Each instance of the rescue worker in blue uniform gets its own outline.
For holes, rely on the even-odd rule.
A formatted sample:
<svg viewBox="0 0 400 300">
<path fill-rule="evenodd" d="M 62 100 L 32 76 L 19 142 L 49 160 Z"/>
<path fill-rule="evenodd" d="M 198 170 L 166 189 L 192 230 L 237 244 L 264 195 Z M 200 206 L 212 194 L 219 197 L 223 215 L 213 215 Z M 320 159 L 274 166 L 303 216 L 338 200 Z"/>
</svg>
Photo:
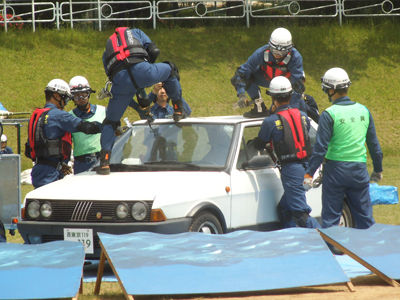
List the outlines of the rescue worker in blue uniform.
<svg viewBox="0 0 400 300">
<path fill-rule="evenodd" d="M 81 132 L 88 134 L 96 134 L 101 132 L 102 125 L 98 122 L 87 122 L 70 114 L 63 110 L 68 103 L 71 96 L 69 86 L 66 82 L 60 79 L 53 79 L 48 84 L 45 90 L 46 99 L 46 103 L 43 109 L 36 109 L 30 119 L 28 129 L 28 141 L 26 144 L 25 155 L 33 160 L 35 164 L 32 169 L 31 175 L 34 188 L 40 187 L 63 178 L 65 175 L 73 172 L 67 164 L 71 153 L 72 142 L 70 133 Z"/>
<path fill-rule="evenodd" d="M 179 80 L 178 68 L 172 62 L 154 63 L 160 52 L 155 43 L 142 31 L 138 29 L 121 28 L 117 28 L 115 33 L 109 39 L 106 45 L 106 49 L 103 55 L 103 62 L 106 73 L 110 81 L 112 81 L 111 94 L 103 127 L 101 138 L 101 144 L 100 165 L 96 170 L 97 174 L 106 175 L 110 174 L 110 170 L 109 166 L 111 157 L 111 150 L 116 137 L 114 132 L 120 125 L 120 120 L 127 107 L 132 104 L 133 98 L 136 94 L 140 107 L 145 111 L 145 115 L 150 114 L 150 103 L 149 98 L 141 95 L 145 87 L 151 86 L 159 82 L 163 82 L 165 89 L 172 102 L 174 111 L 173 117 L 176 122 L 184 118 L 182 103 L 182 92 Z"/>
<path fill-rule="evenodd" d="M 170 100 L 161 82 L 154 85 L 153 90 L 149 93 L 148 98 L 149 96 L 150 103 L 154 103 L 150 110 L 153 118 L 154 119 L 172 118 L 173 114 L 173 107 L 169 105 Z M 146 115 L 145 115 L 137 102 L 133 100 L 130 106 L 138 112 L 141 119 L 146 119 Z M 186 116 L 190 116 L 192 111 L 192 110 L 186 101 L 182 97 L 182 102 L 183 110 Z"/>
<path fill-rule="evenodd" d="M 343 207 L 343 203 L 345 196 L 351 211 L 356 227 L 360 229 L 366 229 L 374 224 L 373 209 L 369 192 L 369 181 L 379 182 L 382 177 L 382 162 L 383 154 L 377 137 L 373 119 L 371 114 L 365 106 L 351 100 L 347 95 L 348 89 L 351 83 L 347 72 L 340 68 L 333 68 L 328 70 L 321 79 L 323 91 L 327 94 L 332 106 L 321 113 L 316 139 L 313 150 L 305 176 L 303 185 L 307 191 L 312 187 L 312 177 L 325 158 L 325 162 L 322 180 L 322 227 L 326 228 L 339 225 Z M 365 144 L 366 143 L 373 162 L 373 171 L 369 177 L 366 163 L 367 155 Z"/>
<path fill-rule="evenodd" d="M 310 124 L 306 114 L 298 109 L 290 107 L 289 102 L 293 90 L 290 81 L 281 75 L 272 79 L 269 88 L 269 94 L 272 98 L 273 102 L 276 107 L 275 113 L 265 118 L 262 124 L 257 138 L 252 141 L 254 147 L 260 150 L 266 148 L 266 143 L 271 143 L 277 159 L 281 167 L 281 179 L 284 191 L 277 208 L 279 218 L 282 224 L 283 228 L 295 227 L 314 228 L 320 228 L 320 224 L 310 215 L 311 209 L 306 200 L 306 192 L 302 183 L 307 165 L 307 160 L 312 150 L 308 132 L 310 128 Z"/>
<path fill-rule="evenodd" d="M 90 99 L 91 93 L 96 93 L 90 86 L 88 80 L 82 76 L 75 76 L 70 80 L 69 85 L 72 97 L 76 107 L 72 110 L 69 113 L 81 119 L 91 122 L 96 121 L 102 123 L 106 116 L 106 108 L 103 106 L 90 103 Z M 90 135 L 85 134 L 81 132 L 72 133 L 73 145 L 74 165 L 73 167 L 75 175 L 88 170 L 97 160 L 100 156 L 101 145 L 100 144 L 100 139 L 101 133 Z"/>
<path fill-rule="evenodd" d="M 301 95 L 305 90 L 302 78 L 303 72 L 303 64 L 302 57 L 298 50 L 293 46 L 291 33 L 286 28 L 277 28 L 272 33 L 268 44 L 259 48 L 248 58 L 247 62 L 241 65 L 237 70 L 231 81 L 237 92 L 239 98 L 238 105 L 240 108 L 244 108 L 254 103 L 254 108 L 248 112 L 245 112 L 243 116 L 248 118 L 263 117 L 268 116 L 269 112 L 261 97 L 260 86 L 268 88 L 272 79 L 277 76 L 283 76 L 290 79 L 294 91 L 291 105 L 296 105 L 294 107 L 299 108 L 295 103 L 301 101 Z M 246 96 L 246 91 L 250 99 Z"/>
<path fill-rule="evenodd" d="M 13 154 L 13 151 L 11 147 L 7 146 L 7 143 L 8 139 L 6 135 L 2 134 L 1 137 L 1 144 L 0 155 L 5 154 Z"/>
</svg>

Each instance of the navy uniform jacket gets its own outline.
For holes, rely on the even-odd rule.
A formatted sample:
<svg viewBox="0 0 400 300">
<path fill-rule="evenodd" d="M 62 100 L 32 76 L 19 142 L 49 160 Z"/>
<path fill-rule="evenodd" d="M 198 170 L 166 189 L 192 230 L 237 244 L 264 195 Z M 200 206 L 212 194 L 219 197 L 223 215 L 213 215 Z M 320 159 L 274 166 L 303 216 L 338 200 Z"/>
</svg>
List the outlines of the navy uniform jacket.
<svg viewBox="0 0 400 300">
<path fill-rule="evenodd" d="M 0 155 L 5 154 L 13 154 L 13 151 L 11 147 L 6 146 L 4 150 L 0 150 Z"/>
<path fill-rule="evenodd" d="M 172 106 L 171 106 L 167 103 L 165 107 L 162 107 L 156 103 L 151 107 L 151 113 L 153 114 L 153 118 L 155 119 L 159 119 L 172 118 L 172 117 L 174 110 Z"/>
<path fill-rule="evenodd" d="M 318 125 L 318 130 L 316 138 L 316 142 L 313 147 L 313 151 L 312 155 L 309 160 L 309 164 L 306 173 L 312 175 L 313 175 L 323 161 L 328 148 L 329 143 L 333 134 L 333 120 L 327 111 L 321 113 Z M 366 141 L 369 152 L 373 162 L 374 172 L 382 172 L 382 160 L 383 156 L 378 139 L 377 138 L 376 131 L 373 119 L 370 113 L 369 121 L 369 125 L 367 130 Z M 349 97 L 345 96 L 337 99 L 332 104 L 347 105 L 353 104 L 356 102 L 351 101 Z"/>
<path fill-rule="evenodd" d="M 73 109 L 73 113 L 79 118 L 85 120 L 90 118 L 93 117 L 96 112 L 98 106 L 90 103 L 90 109 L 87 111 L 83 111 L 77 107 L 76 107 Z"/>
<path fill-rule="evenodd" d="M 238 71 L 244 75 L 246 79 L 249 79 L 251 74 L 257 71 L 264 62 L 264 53 L 268 46 L 268 44 L 263 46 L 258 49 L 250 56 L 246 62 L 239 67 Z M 300 80 L 303 76 L 303 63 L 301 55 L 296 48 L 292 48 L 291 53 L 292 56 L 288 64 L 288 69 L 291 74 L 290 79 L 292 85 Z M 237 85 L 237 94 L 245 93 L 246 84 L 243 82 Z M 276 62 L 276 60 L 270 51 L 269 56 L 269 61 L 273 61 Z"/>
<path fill-rule="evenodd" d="M 57 139 L 63 137 L 66 131 L 72 133 L 77 132 L 77 126 L 82 120 L 65 111 L 58 109 L 56 105 L 51 103 L 46 103 L 44 108 L 51 108 L 47 115 L 47 117 L 44 126 L 44 133 L 47 139 Z M 42 164 L 36 164 L 32 169 L 32 183 L 35 188 L 42 186 L 57 180 L 63 178 L 63 173 L 50 166 Z M 49 160 L 58 161 L 57 158 L 50 157 Z M 66 162 L 70 159 L 68 159 L 64 162 Z"/>
</svg>

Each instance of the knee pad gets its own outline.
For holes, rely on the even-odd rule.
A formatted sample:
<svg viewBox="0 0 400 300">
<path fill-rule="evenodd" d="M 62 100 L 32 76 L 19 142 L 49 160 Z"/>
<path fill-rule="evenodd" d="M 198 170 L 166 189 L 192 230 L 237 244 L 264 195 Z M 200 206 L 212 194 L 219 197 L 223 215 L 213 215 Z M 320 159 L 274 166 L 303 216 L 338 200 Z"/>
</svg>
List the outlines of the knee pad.
<svg viewBox="0 0 400 300">
<path fill-rule="evenodd" d="M 309 218 L 309 214 L 304 212 L 292 211 L 291 214 L 292 219 L 293 219 L 297 226 L 304 228 L 308 227 L 307 226 L 307 219 Z"/>
<path fill-rule="evenodd" d="M 136 92 L 137 101 L 142 108 L 144 108 L 149 107 L 151 103 L 150 102 L 149 98 L 144 89 L 141 89 Z"/>
<path fill-rule="evenodd" d="M 157 58 L 160 54 L 160 49 L 157 47 L 155 42 L 151 42 L 148 47 L 148 52 L 150 60 L 148 60 L 152 63 L 156 63 L 155 62 Z"/>
<path fill-rule="evenodd" d="M 172 62 L 170 61 L 164 61 L 163 63 L 169 64 L 171 68 L 171 73 L 169 77 L 175 77 L 180 81 L 179 71 L 177 66 Z"/>
<path fill-rule="evenodd" d="M 280 202 L 279 202 L 277 206 L 277 212 L 280 223 L 283 225 L 291 220 L 291 215 L 290 211 L 284 209 Z"/>
<path fill-rule="evenodd" d="M 118 122 L 109 120 L 106 118 L 105 118 L 102 124 L 103 126 L 110 125 L 111 125 L 114 131 L 120 126 L 121 126 L 121 122 L 119 120 Z"/>
<path fill-rule="evenodd" d="M 256 80 L 252 73 L 249 78 L 250 79 L 246 79 L 244 74 L 240 72 L 238 67 L 237 70 L 234 75 L 231 79 L 231 83 L 235 88 L 237 90 L 238 85 L 242 83 L 246 84 L 245 85 L 245 90 L 248 90 L 250 87 Z"/>
<path fill-rule="evenodd" d="M 245 83 L 247 88 L 248 82 L 248 81 L 242 73 L 238 71 L 239 69 L 238 67 L 234 75 L 231 79 L 231 83 L 235 88 L 237 90 L 238 85 L 242 83 Z"/>
</svg>

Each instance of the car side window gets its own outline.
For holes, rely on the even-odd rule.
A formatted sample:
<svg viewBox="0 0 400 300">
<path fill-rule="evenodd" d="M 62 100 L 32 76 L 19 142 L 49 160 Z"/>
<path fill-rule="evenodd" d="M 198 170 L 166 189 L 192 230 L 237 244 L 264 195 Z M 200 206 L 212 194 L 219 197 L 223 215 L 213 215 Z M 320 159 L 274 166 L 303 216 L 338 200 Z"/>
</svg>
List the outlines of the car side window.
<svg viewBox="0 0 400 300">
<path fill-rule="evenodd" d="M 248 162 L 252 158 L 256 156 L 266 155 L 270 158 L 270 162 L 267 167 L 275 167 L 275 163 L 273 161 L 266 150 L 259 151 L 253 147 L 249 147 L 248 144 L 250 141 L 257 137 L 260 129 L 260 125 L 257 126 L 249 126 L 244 128 L 241 142 L 239 154 L 236 166 L 236 168 L 241 170 L 246 168 L 245 167 L 244 163 Z"/>
<path fill-rule="evenodd" d="M 314 145 L 316 141 L 316 137 L 317 131 L 313 126 L 310 126 L 309 134 L 311 146 L 313 146 Z"/>
</svg>

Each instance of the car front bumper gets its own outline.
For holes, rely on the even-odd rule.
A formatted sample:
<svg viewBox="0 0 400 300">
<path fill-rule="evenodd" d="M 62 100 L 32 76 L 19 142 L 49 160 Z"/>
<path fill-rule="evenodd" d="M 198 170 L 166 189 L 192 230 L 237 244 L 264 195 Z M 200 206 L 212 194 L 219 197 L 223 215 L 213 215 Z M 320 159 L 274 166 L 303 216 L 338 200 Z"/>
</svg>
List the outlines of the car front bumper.
<svg viewBox="0 0 400 300">
<path fill-rule="evenodd" d="M 94 254 L 86 254 L 86 259 L 98 259 L 100 256 L 101 250 L 97 233 L 100 232 L 111 234 L 124 234 L 143 231 L 165 234 L 174 234 L 188 232 L 193 218 L 186 217 L 188 218 L 183 218 L 158 222 L 113 223 L 106 223 L 70 222 L 54 222 L 32 221 L 22 221 L 18 222 L 18 230 L 26 244 L 36 244 L 60 240 L 64 240 L 64 228 L 81 229 L 93 229 Z"/>
</svg>

